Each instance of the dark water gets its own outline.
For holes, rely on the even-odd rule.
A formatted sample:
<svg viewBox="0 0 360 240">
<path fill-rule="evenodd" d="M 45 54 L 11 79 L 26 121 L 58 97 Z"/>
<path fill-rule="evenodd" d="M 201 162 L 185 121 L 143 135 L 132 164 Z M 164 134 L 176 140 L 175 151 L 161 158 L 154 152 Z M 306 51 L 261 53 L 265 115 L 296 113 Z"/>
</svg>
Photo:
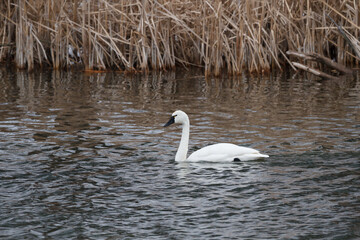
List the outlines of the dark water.
<svg viewBox="0 0 360 240">
<path fill-rule="evenodd" d="M 358 77 L 335 81 L 319 81 L 306 76 L 283 74 L 255 78 L 215 79 L 206 80 L 199 74 L 192 72 L 157 74 L 149 76 L 125 76 L 119 73 L 86 74 L 75 72 L 45 72 L 29 74 L 0 69 L 0 239 L 360 239 L 360 81 Z M 200 163 L 178 164 L 174 159 L 180 136 L 180 129 L 174 126 L 163 129 L 163 125 L 176 108 L 188 112 L 191 121 L 190 152 L 215 142 L 230 142 L 255 148 L 271 156 L 265 161 L 219 164 Z"/>
</svg>

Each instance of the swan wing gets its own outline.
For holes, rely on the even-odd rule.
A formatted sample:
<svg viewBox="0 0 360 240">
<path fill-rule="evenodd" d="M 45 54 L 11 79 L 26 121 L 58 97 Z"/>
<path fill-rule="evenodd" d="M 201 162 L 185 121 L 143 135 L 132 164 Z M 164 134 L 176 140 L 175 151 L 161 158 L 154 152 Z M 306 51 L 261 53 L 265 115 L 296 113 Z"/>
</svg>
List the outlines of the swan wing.
<svg viewBox="0 0 360 240">
<path fill-rule="evenodd" d="M 193 153 L 188 157 L 187 161 L 200 161 L 223 162 L 227 162 L 234 161 L 236 158 L 242 161 L 256 160 L 255 159 L 268 157 L 268 155 L 261 154 L 260 152 L 254 149 L 246 147 L 238 146 L 234 144 L 226 143 L 221 143 L 207 146 Z"/>
</svg>

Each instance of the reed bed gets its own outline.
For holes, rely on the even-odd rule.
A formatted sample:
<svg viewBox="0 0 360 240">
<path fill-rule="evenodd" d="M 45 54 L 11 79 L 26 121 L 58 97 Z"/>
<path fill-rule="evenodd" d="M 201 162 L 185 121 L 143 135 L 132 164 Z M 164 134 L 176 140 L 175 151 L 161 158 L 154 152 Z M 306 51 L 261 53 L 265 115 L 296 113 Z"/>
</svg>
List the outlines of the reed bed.
<svg viewBox="0 0 360 240">
<path fill-rule="evenodd" d="M 306 52 L 315 52 L 335 59 L 340 63 L 352 66 L 358 63 L 359 58 L 355 51 L 360 49 L 359 39 L 360 23 L 360 2 L 356 0 L 224 0 L 101 0 L 94 1 L 79 0 L 0 0 L 0 61 L 14 61 L 18 68 L 32 70 L 38 66 L 49 66 L 56 69 L 79 67 L 89 70 L 98 70 L 115 69 L 129 71 L 168 70 L 180 66 L 195 66 L 203 68 L 205 75 L 219 75 L 225 71 L 233 75 L 240 74 L 244 71 L 257 72 L 266 72 L 272 69 L 281 69 L 290 62 L 285 54 L 287 50 Z M 328 15 L 345 30 L 355 47 L 351 47 L 327 16 Z"/>
</svg>

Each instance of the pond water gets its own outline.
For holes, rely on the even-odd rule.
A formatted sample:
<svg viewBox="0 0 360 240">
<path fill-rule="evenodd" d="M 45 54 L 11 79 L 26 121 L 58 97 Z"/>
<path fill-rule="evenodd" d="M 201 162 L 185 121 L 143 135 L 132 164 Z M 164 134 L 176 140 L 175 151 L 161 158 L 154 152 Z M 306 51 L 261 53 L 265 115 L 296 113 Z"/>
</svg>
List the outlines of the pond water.
<svg viewBox="0 0 360 240">
<path fill-rule="evenodd" d="M 235 78 L 205 79 L 201 73 L 190 71 L 129 76 L 120 73 L 44 72 L 27 73 L 0 68 L 0 239 L 353 239 L 360 238 L 360 81 L 358 76 L 338 81 L 323 81 L 292 73 L 273 74 L 269 76 L 255 77 L 240 76 Z M 235 163 L 175 163 L 174 158 L 181 134 L 180 126 L 162 127 L 177 108 L 186 111 L 191 120 L 190 152 L 217 142 L 229 142 L 258 149 L 271 157 L 265 160 Z"/>
</svg>

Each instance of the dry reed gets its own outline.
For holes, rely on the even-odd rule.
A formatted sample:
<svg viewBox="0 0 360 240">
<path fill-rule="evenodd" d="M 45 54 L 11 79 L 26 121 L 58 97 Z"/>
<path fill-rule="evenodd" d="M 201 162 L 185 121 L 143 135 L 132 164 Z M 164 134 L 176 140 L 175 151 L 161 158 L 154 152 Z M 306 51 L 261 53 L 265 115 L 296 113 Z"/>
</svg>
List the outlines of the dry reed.
<svg viewBox="0 0 360 240">
<path fill-rule="evenodd" d="M 341 26 L 354 44 L 359 48 L 360 2 L 352 0 L 249 0 L 184 0 L 99 0 L 95 1 L 77 0 L 0 0 L 0 61 L 13 60 L 19 68 L 31 70 L 36 66 L 50 66 L 56 69 L 80 66 L 87 70 L 121 69 L 127 71 L 140 71 L 173 69 L 176 65 L 204 67 L 205 75 L 219 75 L 225 70 L 230 74 L 239 74 L 246 70 L 253 72 L 267 72 L 274 68 L 280 69 L 287 64 L 291 64 L 284 53 L 288 50 L 304 52 L 315 52 L 335 59 L 340 63 L 350 65 L 357 64 L 359 59 L 332 22 L 326 17 L 327 13 Z"/>
</svg>

